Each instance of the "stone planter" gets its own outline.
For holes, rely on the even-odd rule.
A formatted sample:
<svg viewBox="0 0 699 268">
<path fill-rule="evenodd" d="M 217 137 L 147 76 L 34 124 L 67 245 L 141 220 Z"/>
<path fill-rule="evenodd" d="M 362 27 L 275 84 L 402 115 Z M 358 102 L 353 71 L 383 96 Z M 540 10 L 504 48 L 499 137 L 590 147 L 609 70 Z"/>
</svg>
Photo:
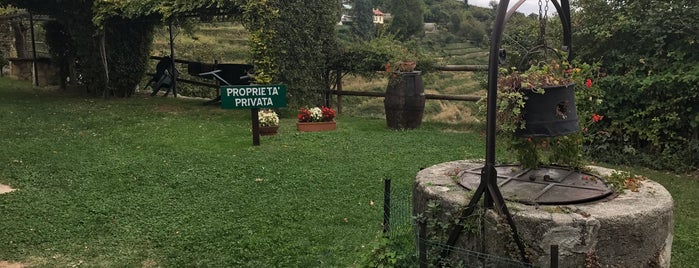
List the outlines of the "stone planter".
<svg viewBox="0 0 699 268">
<path fill-rule="evenodd" d="M 297 130 L 303 132 L 312 132 L 327 131 L 331 131 L 336 129 L 336 122 L 334 121 L 331 121 L 327 122 L 297 122 Z"/>
<path fill-rule="evenodd" d="M 597 202 L 561 205 L 528 205 L 511 202 L 507 203 L 530 261 L 537 267 L 549 267 L 551 245 L 559 245 L 559 267 L 670 267 L 671 250 L 674 230 L 673 201 L 669 193 L 662 185 L 647 179 L 643 181 L 637 192 L 627 190 L 616 197 Z M 422 170 L 417 174 L 413 190 L 413 215 L 433 215 L 442 222 L 449 218 L 447 213 L 435 213 L 429 211 L 428 202 L 436 202 L 441 210 L 456 215 L 470 200 L 473 193 L 458 184 L 458 174 L 463 171 L 482 167 L 483 163 L 472 161 L 454 161 L 438 164 Z M 511 259 L 519 260 L 519 253 L 514 246 L 510 230 L 504 219 L 492 210 L 491 209 L 474 216 L 468 226 L 481 226 L 465 232 L 456 243 L 456 247 Z M 429 224 L 425 231 L 428 239 L 438 239 L 441 230 L 430 229 Z M 589 167 L 604 176 L 611 174 L 612 170 L 596 167 Z M 460 258 L 468 258 L 459 254 L 452 254 L 451 260 L 458 264 Z M 446 243 L 440 240 L 435 243 Z"/>
</svg>

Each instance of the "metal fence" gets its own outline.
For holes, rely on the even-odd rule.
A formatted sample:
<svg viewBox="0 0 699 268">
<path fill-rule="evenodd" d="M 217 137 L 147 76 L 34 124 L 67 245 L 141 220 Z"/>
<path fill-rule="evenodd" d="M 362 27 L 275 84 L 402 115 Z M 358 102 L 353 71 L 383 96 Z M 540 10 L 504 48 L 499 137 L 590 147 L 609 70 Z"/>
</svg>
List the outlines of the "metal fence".
<svg viewBox="0 0 699 268">
<path fill-rule="evenodd" d="M 511 259 L 457 247 L 448 246 L 444 241 L 440 241 L 427 235 L 425 223 L 418 222 L 413 215 L 412 208 L 413 192 L 408 189 L 392 189 L 388 178 L 384 183 L 384 234 L 388 239 L 395 240 L 402 244 L 401 250 L 409 250 L 418 256 L 416 266 L 423 267 L 481 267 L 524 268 L 537 267 L 530 264 Z M 439 253 L 448 252 L 450 257 L 446 260 L 442 258 Z"/>
</svg>

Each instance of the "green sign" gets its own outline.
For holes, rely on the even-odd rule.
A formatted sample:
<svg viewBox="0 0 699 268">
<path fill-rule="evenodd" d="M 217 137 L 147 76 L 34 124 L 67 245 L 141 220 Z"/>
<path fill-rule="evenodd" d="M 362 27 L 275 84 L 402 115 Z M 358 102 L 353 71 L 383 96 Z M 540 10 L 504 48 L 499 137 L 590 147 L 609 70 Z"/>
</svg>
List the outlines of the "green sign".
<svg viewBox="0 0 699 268">
<path fill-rule="evenodd" d="M 232 85 L 230 86 L 223 86 L 220 88 L 221 102 L 221 109 L 241 109 L 266 108 L 285 107 L 287 103 L 286 98 L 286 85 L 252 85 L 240 86 Z"/>
</svg>

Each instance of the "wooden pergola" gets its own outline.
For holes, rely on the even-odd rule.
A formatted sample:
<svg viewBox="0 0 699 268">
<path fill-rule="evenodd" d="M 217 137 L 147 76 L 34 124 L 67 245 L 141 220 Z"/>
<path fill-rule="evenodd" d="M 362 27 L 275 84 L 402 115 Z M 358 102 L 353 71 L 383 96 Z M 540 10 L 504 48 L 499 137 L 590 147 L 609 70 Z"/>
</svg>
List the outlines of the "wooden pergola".
<svg viewBox="0 0 699 268">
<path fill-rule="evenodd" d="M 14 14 L 9 14 L 0 16 L 0 21 L 6 21 L 14 19 L 18 19 L 28 18 L 30 25 L 30 31 L 32 58 L 31 56 L 33 67 L 33 84 L 37 87 L 39 82 L 38 71 L 38 61 L 36 45 L 35 26 L 35 21 L 49 21 L 54 20 L 46 15 L 35 15 L 28 11 L 21 11 Z"/>
</svg>

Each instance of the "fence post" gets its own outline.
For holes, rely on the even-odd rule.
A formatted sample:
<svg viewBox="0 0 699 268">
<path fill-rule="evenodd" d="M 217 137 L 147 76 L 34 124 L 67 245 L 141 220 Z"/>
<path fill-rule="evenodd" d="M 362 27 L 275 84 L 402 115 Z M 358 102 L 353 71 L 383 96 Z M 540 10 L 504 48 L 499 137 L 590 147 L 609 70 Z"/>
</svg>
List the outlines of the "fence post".
<svg viewBox="0 0 699 268">
<path fill-rule="evenodd" d="M 550 248 L 550 268 L 557 268 L 560 266 L 558 265 L 559 259 L 559 246 L 557 245 L 551 245 Z"/>
<path fill-rule="evenodd" d="M 418 221 L 418 235 L 417 239 L 418 249 L 418 255 L 420 266 L 420 268 L 426 268 L 428 267 L 427 256 L 426 231 L 427 230 L 426 226 L 426 222 L 422 221 Z"/>
<path fill-rule="evenodd" d="M 384 179 L 384 212 L 383 227 L 383 231 L 384 235 L 387 235 L 390 230 L 390 216 L 391 210 L 390 212 L 391 194 L 391 180 L 389 179 Z"/>
<path fill-rule="evenodd" d="M 177 99 L 177 80 L 178 74 L 177 74 L 174 50 L 174 44 L 173 25 L 173 21 L 174 20 L 170 19 L 169 24 L 169 38 L 170 48 L 171 66 L 170 70 L 172 77 L 172 87 L 173 97 Z"/>
<path fill-rule="evenodd" d="M 343 89 L 342 86 L 342 79 L 341 72 L 338 71 L 336 79 L 336 90 L 341 93 Z M 342 113 L 342 94 L 337 94 L 337 103 L 336 103 L 338 115 Z"/>
<path fill-rule="evenodd" d="M 30 11 L 29 14 L 30 27 L 31 37 L 32 54 L 33 62 L 32 68 L 33 72 L 33 85 L 35 86 L 39 86 L 38 65 L 36 49 L 36 42 L 35 38 L 34 21 L 33 15 Z"/>
</svg>

